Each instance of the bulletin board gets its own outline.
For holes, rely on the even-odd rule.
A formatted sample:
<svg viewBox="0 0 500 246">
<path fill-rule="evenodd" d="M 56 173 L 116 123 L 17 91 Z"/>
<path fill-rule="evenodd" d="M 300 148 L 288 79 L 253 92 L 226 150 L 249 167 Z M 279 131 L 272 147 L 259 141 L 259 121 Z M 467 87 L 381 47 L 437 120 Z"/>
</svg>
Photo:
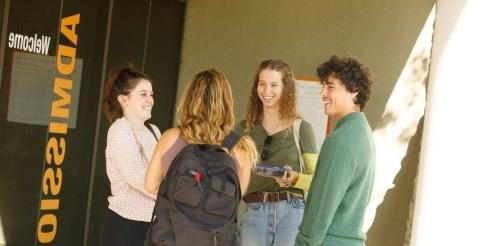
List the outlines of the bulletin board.
<svg viewBox="0 0 500 246">
<path fill-rule="evenodd" d="M 298 109 L 304 120 L 308 121 L 312 126 L 314 130 L 315 134 L 316 145 L 319 151 L 320 147 L 330 130 L 330 125 L 331 120 L 324 112 L 324 107 L 320 96 L 322 85 L 317 78 L 309 78 L 302 76 L 296 78 L 297 97 Z"/>
</svg>

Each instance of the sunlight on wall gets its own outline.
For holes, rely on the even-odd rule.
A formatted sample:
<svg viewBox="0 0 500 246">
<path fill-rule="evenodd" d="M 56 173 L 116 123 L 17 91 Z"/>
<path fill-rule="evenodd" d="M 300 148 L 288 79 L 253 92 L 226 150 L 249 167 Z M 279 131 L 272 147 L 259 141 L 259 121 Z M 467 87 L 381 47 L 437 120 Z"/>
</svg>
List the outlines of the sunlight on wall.
<svg viewBox="0 0 500 246">
<path fill-rule="evenodd" d="M 423 130 L 419 172 L 416 190 L 415 211 L 411 246 L 431 246 L 438 245 L 467 246 L 500 245 L 499 231 L 500 225 L 500 201 L 499 197 L 500 177 L 500 157 L 499 153 L 500 139 L 499 93 L 500 87 L 498 76 L 500 51 L 500 34 L 498 30 L 500 1 L 468 1 L 440 0 L 437 4 L 437 14 L 433 44 L 431 69 L 429 80 L 427 105 Z"/>
<path fill-rule="evenodd" d="M 2 222 L 1 215 L 0 217 L 0 245 L 5 245 L 6 243 L 5 239 L 4 232 L 2 224 L 3 224 Z"/>
<path fill-rule="evenodd" d="M 377 154 L 376 167 L 376 176 L 371 200 L 366 211 L 366 215 L 363 229 L 366 233 L 371 226 L 375 217 L 377 207 L 383 202 L 386 192 L 390 189 L 394 187 L 393 181 L 401 168 L 401 162 L 407 151 L 409 143 L 411 139 L 417 130 L 417 126 L 424 113 L 426 92 L 425 85 L 427 79 L 432 41 L 433 25 L 435 17 L 435 6 L 431 11 L 421 32 L 404 67 L 389 99 L 381 119 L 381 123 L 374 130 L 374 136 Z"/>
</svg>

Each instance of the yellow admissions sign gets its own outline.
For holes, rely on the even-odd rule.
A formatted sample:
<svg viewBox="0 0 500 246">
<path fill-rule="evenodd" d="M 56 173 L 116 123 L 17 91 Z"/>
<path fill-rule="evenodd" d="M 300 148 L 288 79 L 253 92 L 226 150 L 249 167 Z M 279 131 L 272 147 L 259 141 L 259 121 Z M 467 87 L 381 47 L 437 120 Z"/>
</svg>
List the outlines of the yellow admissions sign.
<svg viewBox="0 0 500 246">
<path fill-rule="evenodd" d="M 73 82 L 70 76 L 73 72 L 75 68 L 78 35 L 76 33 L 76 28 L 80 21 L 80 14 L 76 14 L 71 16 L 63 18 L 60 25 L 60 32 L 73 45 L 69 46 L 59 43 L 57 51 L 56 62 L 57 72 L 54 81 L 53 91 L 56 96 L 52 102 L 49 126 L 49 139 L 46 146 L 46 158 L 45 169 L 42 181 L 42 193 L 40 205 L 40 216 L 38 220 L 37 233 L 37 238 L 39 243 L 50 243 L 55 239 L 57 232 L 57 212 L 60 207 L 60 203 L 59 194 L 62 188 L 63 180 L 63 172 L 62 165 L 64 161 L 66 149 L 66 137 L 70 112 L 69 105 L 71 101 L 71 93 Z"/>
</svg>

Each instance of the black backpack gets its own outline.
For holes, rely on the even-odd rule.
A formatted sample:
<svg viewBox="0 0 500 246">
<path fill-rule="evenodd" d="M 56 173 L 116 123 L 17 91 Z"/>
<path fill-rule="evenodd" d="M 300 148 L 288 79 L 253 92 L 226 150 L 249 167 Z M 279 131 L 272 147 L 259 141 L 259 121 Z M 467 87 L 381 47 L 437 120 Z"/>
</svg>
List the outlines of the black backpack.
<svg viewBox="0 0 500 246">
<path fill-rule="evenodd" d="M 223 140 L 223 146 L 203 144 L 191 144 L 184 147 L 174 159 L 159 188 L 152 220 L 146 236 L 145 245 L 193 246 L 206 245 L 239 245 L 239 235 L 237 223 L 237 212 L 241 196 L 238 172 L 235 161 L 228 153 L 241 137 L 232 132 Z"/>
</svg>

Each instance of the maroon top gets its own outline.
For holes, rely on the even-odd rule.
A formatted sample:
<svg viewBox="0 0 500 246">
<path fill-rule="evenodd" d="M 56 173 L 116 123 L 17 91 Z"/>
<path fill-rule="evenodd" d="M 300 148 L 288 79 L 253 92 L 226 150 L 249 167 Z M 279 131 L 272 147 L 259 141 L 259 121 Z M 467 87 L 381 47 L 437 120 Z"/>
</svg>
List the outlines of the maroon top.
<svg viewBox="0 0 500 246">
<path fill-rule="evenodd" d="M 190 144 L 179 134 L 179 135 L 174 143 L 171 147 L 163 156 L 161 162 L 163 173 L 164 171 L 163 176 L 166 174 L 170 166 L 174 159 L 184 147 L 185 147 Z M 234 160 L 237 168 L 238 171 L 239 169 L 239 163 L 237 159 L 233 157 Z"/>
<path fill-rule="evenodd" d="M 169 150 L 163 155 L 161 162 L 162 168 L 164 172 L 163 174 L 165 175 L 174 159 L 181 150 L 189 144 L 180 134 L 176 140 Z"/>
</svg>

